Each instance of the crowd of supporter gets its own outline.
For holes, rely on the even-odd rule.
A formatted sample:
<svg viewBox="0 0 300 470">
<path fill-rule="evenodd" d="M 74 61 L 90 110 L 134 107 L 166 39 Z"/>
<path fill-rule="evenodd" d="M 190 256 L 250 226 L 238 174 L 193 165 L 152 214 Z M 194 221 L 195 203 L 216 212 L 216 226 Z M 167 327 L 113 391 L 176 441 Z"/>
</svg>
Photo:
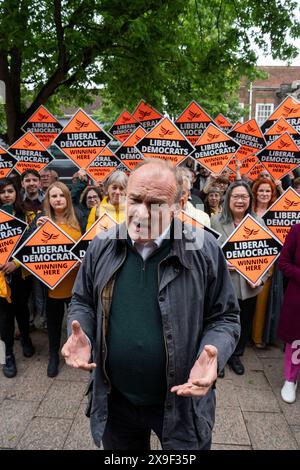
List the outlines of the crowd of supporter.
<svg viewBox="0 0 300 470">
<path fill-rule="evenodd" d="M 29 227 L 22 239 L 23 242 L 35 229 L 43 224 L 47 218 L 52 220 L 76 242 L 102 214 L 107 213 L 119 224 L 125 221 L 126 188 L 128 177 L 123 171 L 114 171 L 103 184 L 97 184 L 90 179 L 84 169 L 73 174 L 72 182 L 69 188 L 59 181 L 59 176 L 55 171 L 45 169 L 39 173 L 34 170 L 26 170 L 20 177 L 14 176 L 0 180 L 0 209 L 28 223 Z M 72 288 L 78 268 L 73 269 L 55 289 L 51 290 L 12 259 L 0 266 L 0 334 L 6 348 L 6 355 L 3 373 L 8 379 L 17 375 L 17 366 L 14 353 L 14 340 L 20 340 L 24 356 L 29 358 L 35 354 L 35 348 L 29 333 L 35 328 L 41 328 L 47 333 L 49 346 L 49 359 L 47 373 L 48 377 L 55 377 L 59 371 L 59 353 L 64 313 L 71 297 Z M 241 176 L 238 167 L 233 179 L 227 168 L 219 175 L 211 173 L 200 165 L 193 165 L 189 162 L 179 167 L 183 183 L 180 203 L 183 210 L 200 223 L 215 230 L 221 234 L 220 245 L 227 239 L 246 215 L 250 214 L 264 226 L 262 216 L 284 190 L 291 186 L 300 194 L 300 177 L 293 173 L 276 182 L 265 170 L 253 181 Z M 230 273 L 240 306 L 241 336 L 237 348 L 227 364 L 237 374 L 242 375 L 245 369 L 241 358 L 249 339 L 258 348 L 264 348 L 271 344 L 278 344 L 279 337 L 277 331 L 284 294 L 284 280 L 280 268 L 288 278 L 286 264 L 282 267 L 277 262 L 255 286 L 251 284 L 233 268 L 229 266 Z M 283 337 L 289 356 L 285 360 L 289 364 L 291 353 L 290 342 Z M 7 292 L 4 285 L 10 286 L 10 299 Z M 218 377 L 223 377 L 226 370 L 221 370 Z M 285 374 L 286 380 L 291 382 L 291 375 Z"/>
</svg>

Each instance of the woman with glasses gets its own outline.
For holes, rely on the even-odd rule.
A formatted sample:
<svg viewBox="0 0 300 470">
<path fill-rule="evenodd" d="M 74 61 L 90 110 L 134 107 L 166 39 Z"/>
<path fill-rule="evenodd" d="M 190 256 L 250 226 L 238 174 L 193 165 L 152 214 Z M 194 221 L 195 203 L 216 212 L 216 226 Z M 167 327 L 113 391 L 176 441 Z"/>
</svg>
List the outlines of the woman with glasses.
<svg viewBox="0 0 300 470">
<path fill-rule="evenodd" d="M 100 204 L 92 208 L 89 215 L 86 230 L 88 230 L 92 225 L 103 213 L 107 212 L 117 223 L 121 223 L 125 221 L 125 200 L 127 183 L 128 179 L 127 175 L 123 172 L 117 170 L 108 178 L 105 184 L 106 195 L 103 199 Z"/>
<path fill-rule="evenodd" d="M 226 193 L 222 213 L 211 217 L 211 227 L 222 235 L 218 242 L 221 246 L 223 244 L 248 213 L 263 224 L 263 221 L 255 215 L 252 208 L 253 202 L 253 196 L 250 188 L 246 182 L 239 180 L 231 184 Z M 240 359 L 244 352 L 248 339 L 250 339 L 252 328 L 252 322 L 256 304 L 256 298 L 262 287 L 262 280 L 255 285 L 251 284 L 237 272 L 233 266 L 228 265 L 233 283 L 239 303 L 240 309 L 241 333 L 239 342 L 233 354 L 229 360 L 228 364 L 236 374 L 240 375 L 244 374 L 244 367 Z M 219 376 L 224 377 L 224 371 L 220 371 Z"/>
</svg>

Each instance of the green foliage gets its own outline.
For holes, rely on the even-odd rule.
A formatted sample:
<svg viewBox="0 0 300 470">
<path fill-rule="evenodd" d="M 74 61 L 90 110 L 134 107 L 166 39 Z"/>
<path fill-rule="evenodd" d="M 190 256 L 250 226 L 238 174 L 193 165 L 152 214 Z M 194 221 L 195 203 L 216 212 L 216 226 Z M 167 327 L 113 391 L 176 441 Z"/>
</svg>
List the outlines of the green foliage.
<svg viewBox="0 0 300 470">
<path fill-rule="evenodd" d="M 232 118 L 238 114 L 237 91 L 242 74 L 252 80 L 256 77 L 254 43 L 265 52 L 271 51 L 274 58 L 291 59 L 296 55 L 296 49 L 287 38 L 289 33 L 292 40 L 300 36 L 300 26 L 293 13 L 298 3 L 292 0 L 121 0 L 10 0 L 1 0 L 0 5 L 0 79 L 5 81 L 9 97 L 6 116 L 10 141 L 16 135 L 20 126 L 40 104 L 45 104 L 52 112 L 61 113 L 62 105 L 84 106 L 90 102 L 95 88 L 100 88 L 104 107 L 97 113 L 102 121 L 110 121 L 125 108 L 131 112 L 142 97 L 162 111 L 167 111 L 171 115 L 176 115 L 194 98 L 214 117 L 219 111 Z"/>
</svg>

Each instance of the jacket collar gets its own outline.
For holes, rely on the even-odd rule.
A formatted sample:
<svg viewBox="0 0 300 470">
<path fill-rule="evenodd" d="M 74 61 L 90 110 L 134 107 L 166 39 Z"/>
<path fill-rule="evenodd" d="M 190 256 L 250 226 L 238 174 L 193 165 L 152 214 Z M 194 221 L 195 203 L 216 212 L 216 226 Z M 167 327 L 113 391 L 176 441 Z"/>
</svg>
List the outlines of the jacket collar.
<svg viewBox="0 0 300 470">
<path fill-rule="evenodd" d="M 188 269 L 191 269 L 193 265 L 193 250 L 201 248 L 194 233 L 184 227 L 182 223 L 179 219 L 175 218 L 171 226 L 170 234 L 171 242 L 172 243 L 170 252 L 167 258 L 177 258 L 181 265 L 182 265 Z M 116 237 L 117 248 L 124 249 L 125 247 L 128 234 L 126 223 L 125 222 L 121 224 L 116 226 Z M 196 232 L 202 236 L 200 238 L 203 242 L 204 230 L 200 232 Z"/>
</svg>

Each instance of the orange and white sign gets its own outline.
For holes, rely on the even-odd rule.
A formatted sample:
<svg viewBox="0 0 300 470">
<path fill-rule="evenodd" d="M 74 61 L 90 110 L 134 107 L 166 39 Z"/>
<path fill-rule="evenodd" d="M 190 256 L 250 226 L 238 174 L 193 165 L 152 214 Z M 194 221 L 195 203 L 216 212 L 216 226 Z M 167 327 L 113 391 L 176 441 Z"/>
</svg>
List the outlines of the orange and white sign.
<svg viewBox="0 0 300 470">
<path fill-rule="evenodd" d="M 231 131 L 235 130 L 242 125 L 242 122 L 238 121 L 232 126 L 232 127 Z"/>
<path fill-rule="evenodd" d="M 55 117 L 42 105 L 31 115 L 31 116 L 22 127 L 22 129 L 25 132 L 31 131 L 39 140 L 47 149 L 51 145 L 53 141 L 61 131 L 63 127 Z"/>
<path fill-rule="evenodd" d="M 110 134 L 115 138 L 120 141 L 123 142 L 136 130 L 139 125 L 139 123 L 129 112 L 125 110 L 120 115 L 109 130 Z"/>
<path fill-rule="evenodd" d="M 9 214 L 2 210 L 0 210 L 0 265 L 4 264 L 8 261 L 22 236 L 27 226 L 25 222 Z"/>
<path fill-rule="evenodd" d="M 275 237 L 248 213 L 245 217 L 222 246 L 223 252 L 228 263 L 232 266 L 249 282 L 253 285 L 260 281 L 263 276 L 270 268 L 280 254 L 281 245 Z"/>
<path fill-rule="evenodd" d="M 228 164 L 233 156 L 237 151 L 240 145 L 232 139 L 223 131 L 210 123 L 201 136 L 194 145 L 196 150 L 190 155 L 196 159 L 199 163 L 210 171 L 218 174 L 221 173 Z"/>
<path fill-rule="evenodd" d="M 88 247 L 90 243 L 94 238 L 100 234 L 105 234 L 112 227 L 117 225 L 117 222 L 105 212 L 104 214 L 100 216 L 90 228 L 77 242 L 74 246 L 71 251 L 76 257 L 80 261 L 82 261 L 86 253 Z"/>
<path fill-rule="evenodd" d="M 266 131 L 265 136 L 266 141 L 267 145 L 273 142 L 278 136 L 283 134 L 287 131 L 291 137 L 299 148 L 300 142 L 300 135 L 298 131 L 292 126 L 282 117 L 277 121 Z"/>
<path fill-rule="evenodd" d="M 288 188 L 269 208 L 263 216 L 264 221 L 269 230 L 280 240 L 282 244 L 285 242 L 285 239 L 290 230 L 292 226 L 300 222 L 300 195 L 292 188 Z"/>
<path fill-rule="evenodd" d="M 51 290 L 55 288 L 75 266 L 78 262 L 70 250 L 74 247 L 74 240 L 49 219 L 42 226 L 38 227 L 35 231 L 15 253 L 13 257 L 24 267 L 45 284 Z"/>
<path fill-rule="evenodd" d="M 4 178 L 8 177 L 18 160 L 5 149 L 4 148 L 0 146 L 0 178 Z"/>
<path fill-rule="evenodd" d="M 300 150 L 293 140 L 287 132 L 278 137 L 275 141 L 265 147 L 261 152 L 257 153 L 257 156 L 259 160 L 264 166 L 275 180 L 280 179 L 300 165 Z"/>
<path fill-rule="evenodd" d="M 240 148 L 238 150 L 236 154 L 236 158 L 240 161 L 258 151 L 264 148 L 266 144 L 264 137 L 255 119 L 252 119 L 241 125 L 228 133 L 228 135 L 234 139 L 240 144 Z"/>
<path fill-rule="evenodd" d="M 133 170 L 143 159 L 143 157 L 136 147 L 137 143 L 148 133 L 140 125 L 123 143 L 116 151 L 116 155 L 124 165 L 125 165 L 130 169 L 128 170 Z"/>
<path fill-rule="evenodd" d="M 257 162 L 246 175 L 251 181 L 253 181 L 257 179 L 262 171 L 267 171 L 265 167 L 258 161 Z"/>
<path fill-rule="evenodd" d="M 209 116 L 197 102 L 193 100 L 178 117 L 175 122 L 177 126 L 190 142 L 193 146 L 209 125 L 214 123 L 213 119 Z"/>
<path fill-rule="evenodd" d="M 243 176 L 249 173 L 254 166 L 259 162 L 258 158 L 254 155 L 250 155 L 252 156 L 247 157 L 240 162 L 240 167 L 239 171 L 241 176 Z M 228 165 L 228 168 L 235 172 L 237 169 L 237 161 L 236 157 L 233 157 L 233 158 Z"/>
<path fill-rule="evenodd" d="M 14 168 L 20 175 L 29 169 L 33 169 L 39 172 L 45 168 L 53 159 L 53 157 L 47 150 L 39 140 L 31 132 L 27 132 L 13 144 L 9 147 L 8 151 L 18 160 Z"/>
<path fill-rule="evenodd" d="M 155 127 L 158 122 L 163 118 L 163 115 L 150 105 L 144 100 L 142 99 L 139 103 L 136 108 L 132 114 L 135 119 L 141 124 L 144 129 L 148 132 Z"/>
<path fill-rule="evenodd" d="M 230 131 L 234 125 L 221 113 L 220 112 L 214 120 L 215 124 L 226 133 Z"/>
<path fill-rule="evenodd" d="M 264 133 L 273 125 L 275 121 L 282 117 L 300 133 L 300 102 L 294 98 L 290 96 L 285 98 L 275 110 L 267 119 L 262 125 L 261 128 Z"/>
<path fill-rule="evenodd" d="M 105 147 L 100 154 L 87 168 L 86 171 L 87 173 L 94 181 L 103 183 L 115 170 L 117 170 L 120 164 L 120 160 L 116 156 L 108 147 Z"/>
<path fill-rule="evenodd" d="M 70 120 L 61 132 L 56 138 L 54 142 L 57 147 L 80 168 L 86 169 L 101 152 L 111 140 L 107 133 L 90 117 L 81 109 L 79 109 Z"/>
<path fill-rule="evenodd" d="M 165 117 L 144 137 L 135 145 L 145 158 L 158 158 L 171 161 L 175 165 L 177 165 L 187 158 L 194 149 L 194 148 L 169 118 Z"/>
</svg>

